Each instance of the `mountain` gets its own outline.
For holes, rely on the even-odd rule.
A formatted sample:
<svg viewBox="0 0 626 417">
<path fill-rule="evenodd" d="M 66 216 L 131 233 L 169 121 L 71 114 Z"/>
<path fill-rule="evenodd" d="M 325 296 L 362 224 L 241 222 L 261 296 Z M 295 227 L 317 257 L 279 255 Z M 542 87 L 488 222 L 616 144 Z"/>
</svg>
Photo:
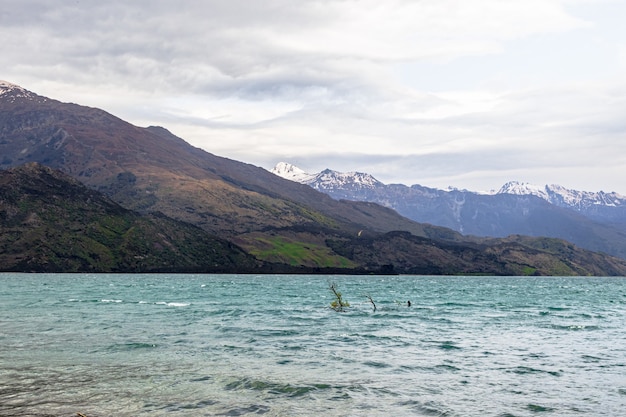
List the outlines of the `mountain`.
<svg viewBox="0 0 626 417">
<path fill-rule="evenodd" d="M 157 213 L 144 215 L 125 209 L 99 192 L 89 188 L 65 174 L 36 163 L 29 163 L 0 173 L 0 271 L 57 272 L 266 272 L 316 272 L 309 268 L 295 268 L 284 265 L 262 263 L 227 241 L 210 235 L 198 228 Z M 376 271 L 382 273 L 446 274 L 471 273 L 506 275 L 536 274 L 547 275 L 620 275 L 626 273 L 626 262 L 578 249 L 563 241 L 517 237 L 479 244 L 437 241 L 413 235 L 407 232 L 391 232 L 376 236 L 360 236 L 327 240 L 328 247 L 349 261 L 341 268 L 323 270 L 328 273 Z"/>
<path fill-rule="evenodd" d="M 543 199 L 557 206 L 574 210 L 593 220 L 603 223 L 612 224 L 610 223 L 626 224 L 626 197 L 614 192 L 607 193 L 603 191 L 597 192 L 580 191 L 569 189 L 556 184 L 541 186 L 537 186 L 532 184 L 513 181 L 502 186 L 497 194 L 530 195 L 534 195 Z"/>
<path fill-rule="evenodd" d="M 317 174 L 308 174 L 299 168 L 287 163 L 278 163 L 270 172 L 289 180 L 309 185 L 319 191 L 326 191 L 331 192 L 335 190 L 342 189 L 354 191 L 371 189 L 384 186 L 384 184 L 377 180 L 372 175 L 356 172 L 343 173 L 327 169 Z"/>
<path fill-rule="evenodd" d="M 544 236 L 564 239 L 587 249 L 606 253 L 626 259 L 626 208 L 625 199 L 617 194 L 593 193 L 575 191 L 556 186 L 537 187 L 514 182 L 508 183 L 498 193 L 484 194 L 458 189 L 444 190 L 425 187 L 420 185 L 384 184 L 367 173 L 339 173 L 328 169 L 316 174 L 308 174 L 298 168 L 286 163 L 280 163 L 271 171 L 284 177 L 289 172 L 300 172 L 298 177 L 293 179 L 326 193 L 336 199 L 374 202 L 390 208 L 415 221 L 449 228 L 465 235 L 488 237 L 504 237 L 512 235 Z"/>
<path fill-rule="evenodd" d="M 229 272 L 260 269 L 261 264 L 242 250 L 223 239 L 211 236 L 194 226 L 176 221 L 159 214 L 142 215 L 128 210 L 63 173 L 35 163 L 0 172 L 0 271 L 68 272 L 162 272 L 166 271 L 207 272 Z"/>
<path fill-rule="evenodd" d="M 333 252 L 326 244 L 326 239 L 357 235 L 375 235 L 396 230 L 404 230 L 423 237 L 455 236 L 451 230 L 419 224 L 401 216 L 394 211 L 376 204 L 355 202 L 339 202 L 306 186 L 282 179 L 261 168 L 214 155 L 192 146 L 161 127 L 141 128 L 130 124 L 102 110 L 46 98 L 9 83 L 1 83 L 0 88 L 0 169 L 12 168 L 28 162 L 36 162 L 60 170 L 92 188 L 102 192 L 123 207 L 145 214 L 159 212 L 171 218 L 193 224 L 240 247 L 261 260 L 297 266 L 328 268 L 353 266 L 352 262 Z"/>
<path fill-rule="evenodd" d="M 315 175 L 309 174 L 294 165 L 282 162 L 279 162 L 272 170 L 271 172 L 280 177 L 293 181 L 301 183 L 309 184 L 313 182 Z"/>
<path fill-rule="evenodd" d="M 582 250 L 560 240 L 517 238 L 489 240 L 465 237 L 450 229 L 415 222 L 386 207 L 371 202 L 339 201 L 306 185 L 287 180 L 258 167 L 214 155 L 192 146 L 161 127 L 141 128 L 130 124 L 102 110 L 59 101 L 41 96 L 9 83 L 0 83 L 0 168 L 14 173 L 34 162 L 67 175 L 126 210 L 126 225 L 133 218 L 146 226 L 117 229 L 112 243 L 113 247 L 127 248 L 126 238 L 136 231 L 141 232 L 132 244 L 174 248 L 161 256 L 170 261 L 154 269 L 179 270 L 201 270 L 209 265 L 229 267 L 234 264 L 237 272 L 249 272 L 250 258 L 265 271 L 336 271 L 366 273 L 435 273 L 619 275 L 626 273 L 626 266 L 617 259 Z M 49 183 L 50 189 L 40 188 L 41 198 L 35 203 L 7 200 L 0 193 L 0 207 L 6 219 L 18 221 L 8 214 L 34 203 L 35 210 L 20 213 L 19 223 L 7 223 L 6 228 L 19 228 L 5 236 L 19 236 L 20 246 L 4 241 L 0 255 L 39 260 L 28 248 L 33 245 L 45 253 L 55 252 L 60 270 L 89 269 L 83 261 L 71 261 L 92 256 L 93 250 L 83 251 L 83 247 L 100 247 L 87 241 L 78 246 L 66 245 L 74 239 L 94 238 L 90 231 L 95 228 L 108 237 L 106 226 L 89 226 L 109 217 L 109 213 L 98 209 L 96 194 L 86 200 L 80 196 L 81 206 L 73 207 L 71 195 L 63 195 L 51 217 L 43 217 L 47 202 L 55 202 L 60 189 L 68 188 L 81 195 L 75 188 Z M 114 252 L 97 259 L 140 259 L 145 254 Z M 227 256 L 241 256 L 213 263 L 210 246 L 219 245 Z M 63 231 L 60 239 L 49 242 L 47 235 L 36 234 L 36 230 Z M 85 218 L 88 224 L 77 222 L 77 214 L 94 209 L 99 215 Z M 164 242 L 146 222 L 163 226 Z M 29 179 L 8 180 L 10 191 Z M 110 268 L 131 269 L 127 264 L 111 262 Z M 195 239 L 205 241 L 206 251 L 195 245 Z M 177 265 L 173 254 L 189 258 Z M 38 270 L 31 265 L 20 264 L 27 270 Z M 156 254 L 152 265 L 159 265 Z"/>
<path fill-rule="evenodd" d="M 366 238 L 362 239 L 353 237 L 351 241 L 328 242 L 335 251 L 362 265 L 380 265 L 387 266 L 390 272 L 397 271 L 402 273 L 432 275 L 463 274 L 518 275 L 551 275 L 568 276 L 585 275 L 608 276 L 624 276 L 626 260 L 581 249 L 561 239 L 532 237 L 513 235 L 503 239 L 495 239 L 480 240 L 475 243 L 433 240 L 414 236 L 407 232 L 391 232 L 375 239 Z"/>
<path fill-rule="evenodd" d="M 320 221 L 358 230 L 366 228 L 378 232 L 400 228 L 423 234 L 422 226 L 403 218 L 390 210 L 369 204 L 339 203 L 304 186 L 278 178 L 262 168 L 216 156 L 194 147 L 160 127 L 139 128 L 98 109 L 60 102 L 30 93 L 24 93 L 22 88 L 10 85 L 0 97 L 0 123 L 3 127 L 0 133 L 0 168 L 9 168 L 28 162 L 38 162 L 63 171 L 91 187 L 99 189 L 127 207 L 141 211 L 158 211 L 199 225 L 208 231 L 223 233 L 229 236 L 271 227 L 279 228 Z"/>
</svg>

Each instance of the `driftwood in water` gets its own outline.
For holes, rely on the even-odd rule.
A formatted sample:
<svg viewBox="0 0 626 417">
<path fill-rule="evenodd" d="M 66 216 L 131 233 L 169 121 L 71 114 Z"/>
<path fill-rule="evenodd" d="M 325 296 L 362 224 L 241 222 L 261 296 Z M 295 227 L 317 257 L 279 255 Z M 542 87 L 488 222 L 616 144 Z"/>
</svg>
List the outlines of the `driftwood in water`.
<svg viewBox="0 0 626 417">
<path fill-rule="evenodd" d="M 340 311 L 340 312 L 344 311 L 344 307 L 349 307 L 350 305 L 347 301 L 343 300 L 342 295 L 337 289 L 337 287 L 335 283 L 333 283 L 329 285 L 330 290 L 332 291 L 336 299 L 331 302 L 331 308 L 332 308 L 336 311 Z"/>
</svg>

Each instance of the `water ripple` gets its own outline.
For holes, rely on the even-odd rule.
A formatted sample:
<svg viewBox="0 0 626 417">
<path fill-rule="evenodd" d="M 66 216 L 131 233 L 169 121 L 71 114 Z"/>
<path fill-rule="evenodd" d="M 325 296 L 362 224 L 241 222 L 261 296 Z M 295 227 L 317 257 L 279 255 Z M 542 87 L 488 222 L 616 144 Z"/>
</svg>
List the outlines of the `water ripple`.
<svg viewBox="0 0 626 417">
<path fill-rule="evenodd" d="M 162 275 L 44 275 L 0 274 L 0 415 L 4 417 L 87 415 L 91 417 L 180 417 L 192 415 L 345 416 L 441 416 L 618 415 L 626 406 L 625 361 L 626 278 L 443 277 Z M 343 314 L 331 310 L 328 282 L 336 282 L 351 306 Z M 370 294 L 377 304 L 376 312 L 362 294 Z"/>
</svg>

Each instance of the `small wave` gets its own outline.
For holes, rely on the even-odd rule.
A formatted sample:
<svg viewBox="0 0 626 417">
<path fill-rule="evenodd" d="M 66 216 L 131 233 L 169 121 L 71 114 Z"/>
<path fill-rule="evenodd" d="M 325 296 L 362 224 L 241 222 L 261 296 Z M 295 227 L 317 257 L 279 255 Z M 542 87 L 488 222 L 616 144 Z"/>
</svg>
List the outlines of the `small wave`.
<svg viewBox="0 0 626 417">
<path fill-rule="evenodd" d="M 599 326 L 593 325 L 588 326 L 586 325 L 558 325 L 554 324 L 549 327 L 556 330 L 577 331 L 590 331 L 599 330 L 600 328 Z"/>
<path fill-rule="evenodd" d="M 412 409 L 420 415 L 431 416 L 445 416 L 452 415 L 452 412 L 443 405 L 437 403 L 433 401 L 428 401 L 423 403 L 419 401 L 412 400 L 398 402 L 398 405 Z"/>
<path fill-rule="evenodd" d="M 534 404 L 528 404 L 526 408 L 532 412 L 550 412 L 555 411 L 555 409 L 550 407 L 543 406 Z"/>
<path fill-rule="evenodd" d="M 218 402 L 213 400 L 203 400 L 198 402 L 192 403 L 177 403 L 167 404 L 164 406 L 156 407 L 156 404 L 147 404 L 144 408 L 151 408 L 153 405 L 156 408 L 170 412 L 185 411 L 206 408 L 218 404 Z"/>
<path fill-rule="evenodd" d="M 473 303 L 450 302 L 449 302 L 445 302 L 435 305 L 438 307 L 481 307 L 481 305 Z"/>
<path fill-rule="evenodd" d="M 586 362 L 590 362 L 595 363 L 605 360 L 606 359 L 597 356 L 589 355 L 582 355 L 582 360 Z"/>
<path fill-rule="evenodd" d="M 121 303 L 124 301 L 120 299 L 101 299 L 101 302 L 106 303 Z"/>
<path fill-rule="evenodd" d="M 286 395 L 290 397 L 300 397 L 313 391 L 324 390 L 334 388 L 328 384 L 296 385 L 275 383 L 247 378 L 243 378 L 226 384 L 225 389 L 228 390 L 243 390 L 264 391 L 273 394 L 282 395 Z"/>
<path fill-rule="evenodd" d="M 462 370 L 461 369 L 455 366 L 446 364 L 441 364 L 436 366 L 435 365 L 434 369 L 439 372 L 444 371 L 442 372 L 454 371 L 452 372 L 458 371 Z"/>
<path fill-rule="evenodd" d="M 153 304 L 158 305 L 162 305 L 172 307 L 185 307 L 190 305 L 190 303 L 178 302 L 169 302 L 159 301 L 161 302 L 156 302 Z"/>
<path fill-rule="evenodd" d="M 240 416 L 252 414 L 258 414 L 256 415 L 265 414 L 270 411 L 270 407 L 263 405 L 258 404 L 254 404 L 246 407 L 237 407 L 229 410 L 221 415 L 230 416 Z"/>
<path fill-rule="evenodd" d="M 213 377 L 211 376 L 203 376 L 201 377 L 190 379 L 191 382 L 204 382 L 213 380 Z"/>
<path fill-rule="evenodd" d="M 288 337 L 295 336 L 299 335 L 299 331 L 295 330 L 285 329 L 260 329 L 255 331 L 255 334 L 260 337 L 269 337 L 267 338 L 276 337 Z"/>
<path fill-rule="evenodd" d="M 557 371 L 550 371 L 534 368 L 523 366 L 519 366 L 511 370 L 511 372 L 522 375 L 527 374 L 538 374 L 543 373 L 548 374 L 554 376 L 561 376 L 561 373 Z"/>
<path fill-rule="evenodd" d="M 146 349 L 152 349 L 157 347 L 157 345 L 152 343 L 146 343 L 139 342 L 135 343 L 127 343 L 111 345 L 108 349 L 112 351 L 120 352 L 121 351 L 128 351 Z"/>
<path fill-rule="evenodd" d="M 444 341 L 440 342 L 436 342 L 439 343 L 438 347 L 443 350 L 459 350 L 462 348 L 458 346 L 457 346 L 455 342 L 451 341 Z"/>
<path fill-rule="evenodd" d="M 388 368 L 392 366 L 388 364 L 383 362 L 371 361 L 367 361 L 363 362 L 363 365 L 376 368 Z"/>
</svg>

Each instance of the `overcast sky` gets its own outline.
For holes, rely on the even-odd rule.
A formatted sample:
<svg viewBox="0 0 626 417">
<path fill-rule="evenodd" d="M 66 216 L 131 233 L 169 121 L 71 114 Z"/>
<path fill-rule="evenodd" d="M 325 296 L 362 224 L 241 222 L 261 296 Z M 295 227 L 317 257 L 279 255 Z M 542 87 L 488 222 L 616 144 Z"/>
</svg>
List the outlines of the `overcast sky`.
<svg viewBox="0 0 626 417">
<path fill-rule="evenodd" d="M 311 173 L 326 169 L 369 172 L 383 182 L 483 190 L 496 189 L 511 179 L 539 184 L 554 183 L 581 190 L 626 192 L 626 0 L 200 0 L 101 0 L 93 1 L 3 0 L 0 12 L 0 77 L 44 96 L 104 109 L 138 126 L 158 125 L 212 153 L 271 169 L 278 161 L 290 162 Z"/>
</svg>

